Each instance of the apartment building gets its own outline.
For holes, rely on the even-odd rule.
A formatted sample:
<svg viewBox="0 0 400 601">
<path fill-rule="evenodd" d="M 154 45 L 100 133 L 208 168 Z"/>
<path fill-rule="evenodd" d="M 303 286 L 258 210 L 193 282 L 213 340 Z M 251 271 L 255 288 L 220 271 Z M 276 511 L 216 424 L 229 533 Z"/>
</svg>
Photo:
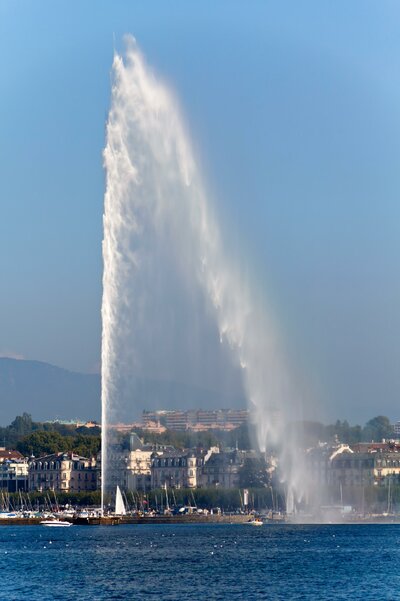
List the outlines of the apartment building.
<svg viewBox="0 0 400 601">
<path fill-rule="evenodd" d="M 72 452 L 68 452 L 64 453 L 60 452 L 31 460 L 29 466 L 29 490 L 36 491 L 52 490 L 66 492 L 71 492 L 94 491 L 97 487 L 97 475 L 98 469 L 95 458 L 90 459 L 80 456 Z"/>
</svg>

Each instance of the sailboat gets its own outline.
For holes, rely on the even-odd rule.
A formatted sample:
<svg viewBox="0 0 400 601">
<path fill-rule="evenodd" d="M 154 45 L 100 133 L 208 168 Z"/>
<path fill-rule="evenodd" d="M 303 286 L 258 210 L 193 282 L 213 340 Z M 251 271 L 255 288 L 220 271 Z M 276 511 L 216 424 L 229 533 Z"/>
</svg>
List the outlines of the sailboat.
<svg viewBox="0 0 400 601">
<path fill-rule="evenodd" d="M 118 485 L 117 484 L 116 491 L 115 512 L 116 515 L 126 515 L 126 510 L 121 491 Z"/>
</svg>

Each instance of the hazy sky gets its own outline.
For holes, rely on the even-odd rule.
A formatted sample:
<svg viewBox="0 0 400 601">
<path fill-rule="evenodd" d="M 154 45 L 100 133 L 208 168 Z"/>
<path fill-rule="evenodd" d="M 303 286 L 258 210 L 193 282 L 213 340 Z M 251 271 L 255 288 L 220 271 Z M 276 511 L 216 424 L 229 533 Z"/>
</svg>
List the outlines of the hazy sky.
<svg viewBox="0 0 400 601">
<path fill-rule="evenodd" d="M 1 205 L 0 234 L 0 353 L 41 360 L 79 371 L 98 370 L 100 351 L 101 255 L 103 188 L 102 152 L 110 93 L 110 73 L 114 43 L 121 50 L 123 33 L 132 32 L 155 71 L 172 86 L 178 96 L 228 247 L 238 255 L 274 310 L 290 360 L 296 363 L 303 391 L 319 403 L 326 416 L 362 421 L 381 412 L 400 419 L 399 321 L 400 191 L 400 4 L 394 1 L 290 2 L 203 2 L 47 1 L 0 1 L 0 56 L 1 80 L 0 159 Z"/>
</svg>

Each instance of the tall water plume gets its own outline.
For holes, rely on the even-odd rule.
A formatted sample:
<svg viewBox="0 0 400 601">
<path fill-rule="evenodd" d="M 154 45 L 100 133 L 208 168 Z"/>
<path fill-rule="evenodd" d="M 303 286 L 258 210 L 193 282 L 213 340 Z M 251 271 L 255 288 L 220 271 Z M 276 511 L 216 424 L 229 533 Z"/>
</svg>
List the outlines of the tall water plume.
<svg viewBox="0 0 400 601">
<path fill-rule="evenodd" d="M 291 444 L 282 444 L 286 418 L 293 413 L 294 401 L 273 321 L 263 305 L 246 286 L 238 271 L 226 255 L 217 222 L 212 213 L 175 99 L 165 85 L 158 80 L 147 66 L 133 38 L 128 37 L 125 58 L 115 54 L 113 65 L 113 82 L 104 158 L 106 177 L 103 254 L 104 262 L 102 318 L 103 323 L 102 344 L 102 474 L 103 492 L 111 484 L 110 455 L 110 425 L 119 420 L 127 404 L 140 403 L 132 391 L 133 374 L 151 374 L 154 359 L 165 377 L 175 376 L 174 352 L 181 342 L 185 349 L 180 355 L 188 371 L 201 359 L 185 333 L 188 327 L 213 332 L 211 326 L 199 322 L 212 323 L 219 335 L 218 344 L 238 369 L 257 428 L 258 445 L 262 451 L 268 445 L 278 446 L 286 478 L 291 487 L 300 490 L 301 470 L 295 464 Z M 172 291 L 178 288 L 187 302 L 176 308 Z"/>
</svg>

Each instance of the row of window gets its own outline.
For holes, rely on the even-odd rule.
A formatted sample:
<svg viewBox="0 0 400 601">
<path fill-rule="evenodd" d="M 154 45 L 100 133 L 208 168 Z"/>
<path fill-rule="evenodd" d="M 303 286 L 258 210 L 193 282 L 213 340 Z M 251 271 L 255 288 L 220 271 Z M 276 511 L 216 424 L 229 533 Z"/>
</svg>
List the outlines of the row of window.
<svg viewBox="0 0 400 601">
<path fill-rule="evenodd" d="M 332 462 L 332 468 L 341 468 L 352 469 L 363 468 L 365 469 L 377 467 L 396 467 L 400 468 L 400 459 L 392 459 L 388 458 L 378 459 L 371 458 L 365 459 L 352 459 L 349 458 L 345 459 L 337 459 Z"/>
<path fill-rule="evenodd" d="M 39 481 L 55 480 L 58 481 L 59 479 L 59 474 L 54 474 L 54 476 L 51 472 L 48 477 L 45 476 L 40 474 L 36 475 L 32 474 L 31 477 L 31 481 L 35 481 L 36 478 Z M 96 474 L 94 473 L 90 474 L 86 473 L 84 475 L 80 473 L 79 472 L 77 479 L 79 480 L 83 480 L 88 481 L 89 479 L 95 482 L 96 478 Z M 62 473 L 62 480 L 66 480 L 68 478 L 67 477 L 66 473 Z M 72 481 L 76 479 L 73 476 L 69 478 Z"/>
<path fill-rule="evenodd" d="M 197 459 L 191 459 L 187 461 L 185 458 L 156 458 L 152 460 L 152 467 L 186 467 L 186 465 L 193 467 L 197 465 L 201 465 L 202 463 L 200 459 L 196 460 Z"/>
<path fill-rule="evenodd" d="M 180 473 L 177 469 L 175 472 L 160 470 L 161 471 L 155 474 L 154 475 L 155 479 L 160 478 L 174 478 L 178 480 L 181 477 L 186 475 L 186 472 Z M 191 468 L 188 473 L 191 478 L 195 475 L 195 471 Z"/>
<path fill-rule="evenodd" d="M 55 470 L 53 469 L 60 470 L 61 468 L 61 462 L 57 461 L 43 462 L 39 461 L 30 464 L 30 469 L 33 470 Z M 63 468 L 66 469 L 82 470 L 87 469 L 92 469 L 81 462 L 76 461 L 74 462 L 68 462 L 67 465 L 63 461 Z"/>
<path fill-rule="evenodd" d="M 352 460 L 348 459 L 342 459 L 336 460 L 332 463 L 332 468 L 336 468 L 338 469 L 342 468 L 347 469 L 370 469 L 374 467 L 374 459 L 356 459 Z"/>
</svg>

